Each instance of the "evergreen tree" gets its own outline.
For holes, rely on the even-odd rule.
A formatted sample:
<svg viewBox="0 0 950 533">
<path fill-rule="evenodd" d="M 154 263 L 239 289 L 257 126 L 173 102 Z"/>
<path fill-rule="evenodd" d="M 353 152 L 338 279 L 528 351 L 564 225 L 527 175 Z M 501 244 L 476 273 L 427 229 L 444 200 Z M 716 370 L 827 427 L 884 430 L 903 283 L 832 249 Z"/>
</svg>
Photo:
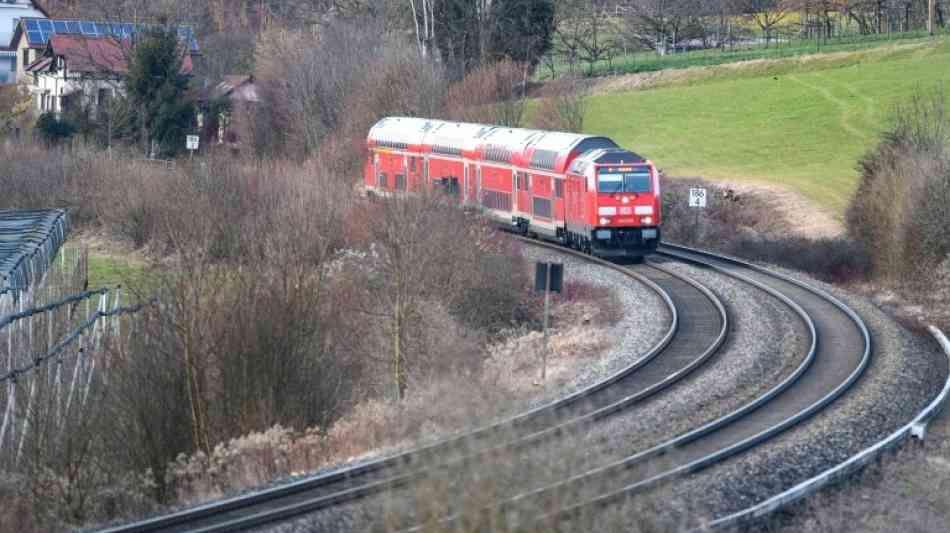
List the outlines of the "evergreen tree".
<svg viewBox="0 0 950 533">
<path fill-rule="evenodd" d="M 489 63 L 507 59 L 534 67 L 551 47 L 551 40 L 554 28 L 554 0 L 493 0 L 489 2 L 482 0 L 434 0 L 433 14 L 435 29 L 435 42 L 450 79 L 459 80 L 469 73 Z"/>
<path fill-rule="evenodd" d="M 489 42 L 489 53 L 494 61 L 507 58 L 517 62 L 529 64 L 532 68 L 536 66 L 551 47 L 555 18 L 555 9 L 553 0 L 503 0 L 492 3 L 492 19 L 494 23 L 493 37 Z"/>
<path fill-rule="evenodd" d="M 195 103 L 188 97 L 189 79 L 182 69 L 185 52 L 174 27 L 157 29 L 142 36 L 135 44 L 130 62 L 127 83 L 128 99 L 138 114 L 138 138 L 150 156 L 174 156 L 184 148 L 186 135 L 195 125 Z"/>
</svg>

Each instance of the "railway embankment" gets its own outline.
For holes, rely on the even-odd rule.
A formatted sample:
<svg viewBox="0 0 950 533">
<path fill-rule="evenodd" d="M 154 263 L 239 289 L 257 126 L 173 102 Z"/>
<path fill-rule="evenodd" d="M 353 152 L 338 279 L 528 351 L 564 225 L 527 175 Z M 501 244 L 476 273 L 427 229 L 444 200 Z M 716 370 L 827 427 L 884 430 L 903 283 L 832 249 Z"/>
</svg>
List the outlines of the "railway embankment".
<svg viewBox="0 0 950 533">
<path fill-rule="evenodd" d="M 710 517 L 719 517 L 747 508 L 839 464 L 883 439 L 910 421 L 934 399 L 944 385 L 948 370 L 947 358 L 929 338 L 907 330 L 868 299 L 792 271 L 782 271 L 786 274 L 828 291 L 851 307 L 864 319 L 872 338 L 872 359 L 864 375 L 851 390 L 811 420 L 788 431 L 766 444 L 710 470 L 691 477 L 676 493 L 681 509 L 702 509 L 701 513 Z M 830 530 L 818 526 L 813 517 L 820 513 L 791 513 L 795 518 L 789 521 L 787 515 L 779 514 L 774 520 L 779 524 L 794 525 L 791 530 Z M 822 492 L 797 505 L 821 507 Z M 853 524 L 842 524 L 838 531 L 853 530 Z"/>
</svg>

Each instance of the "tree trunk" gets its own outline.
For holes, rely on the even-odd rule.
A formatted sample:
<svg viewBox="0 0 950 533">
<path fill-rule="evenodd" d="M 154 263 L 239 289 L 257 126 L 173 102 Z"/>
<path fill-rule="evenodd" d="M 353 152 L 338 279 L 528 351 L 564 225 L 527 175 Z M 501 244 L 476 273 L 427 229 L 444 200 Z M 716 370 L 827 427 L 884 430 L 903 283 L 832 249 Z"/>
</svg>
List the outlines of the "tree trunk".
<svg viewBox="0 0 950 533">
<path fill-rule="evenodd" d="M 402 282 L 397 280 L 396 295 L 396 299 L 393 310 L 392 345 L 392 366 L 396 397 L 397 401 L 401 401 L 404 397 L 406 387 L 405 380 L 405 371 L 401 346 L 403 319 Z"/>
</svg>

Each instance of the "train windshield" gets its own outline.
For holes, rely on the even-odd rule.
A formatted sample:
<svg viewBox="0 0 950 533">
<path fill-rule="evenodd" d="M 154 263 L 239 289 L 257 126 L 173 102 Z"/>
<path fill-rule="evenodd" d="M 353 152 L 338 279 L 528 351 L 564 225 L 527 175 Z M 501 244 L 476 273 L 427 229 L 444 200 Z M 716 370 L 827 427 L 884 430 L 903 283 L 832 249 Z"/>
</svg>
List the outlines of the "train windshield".
<svg viewBox="0 0 950 533">
<path fill-rule="evenodd" d="M 652 176 L 648 167 L 628 167 L 624 168 L 605 168 L 601 169 L 598 175 L 598 191 L 602 193 L 646 193 L 651 191 Z"/>
</svg>

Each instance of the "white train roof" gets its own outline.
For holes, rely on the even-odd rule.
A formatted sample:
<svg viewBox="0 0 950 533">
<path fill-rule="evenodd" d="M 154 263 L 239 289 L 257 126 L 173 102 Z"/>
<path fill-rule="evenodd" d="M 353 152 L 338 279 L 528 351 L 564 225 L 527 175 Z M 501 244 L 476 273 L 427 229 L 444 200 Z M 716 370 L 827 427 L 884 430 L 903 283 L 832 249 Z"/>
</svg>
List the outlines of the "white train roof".
<svg viewBox="0 0 950 533">
<path fill-rule="evenodd" d="M 545 169 L 554 165 L 555 160 L 565 157 L 578 146 L 589 145 L 589 149 L 613 148 L 617 145 L 608 138 L 589 135 L 518 128 L 407 117 L 388 117 L 381 120 L 370 130 L 369 139 L 379 145 L 405 149 L 410 145 L 430 145 L 435 153 L 461 155 L 463 151 L 472 151 L 484 145 L 490 159 L 510 157 L 512 153 L 520 153 L 529 148 L 534 150 L 537 166 Z"/>
</svg>

